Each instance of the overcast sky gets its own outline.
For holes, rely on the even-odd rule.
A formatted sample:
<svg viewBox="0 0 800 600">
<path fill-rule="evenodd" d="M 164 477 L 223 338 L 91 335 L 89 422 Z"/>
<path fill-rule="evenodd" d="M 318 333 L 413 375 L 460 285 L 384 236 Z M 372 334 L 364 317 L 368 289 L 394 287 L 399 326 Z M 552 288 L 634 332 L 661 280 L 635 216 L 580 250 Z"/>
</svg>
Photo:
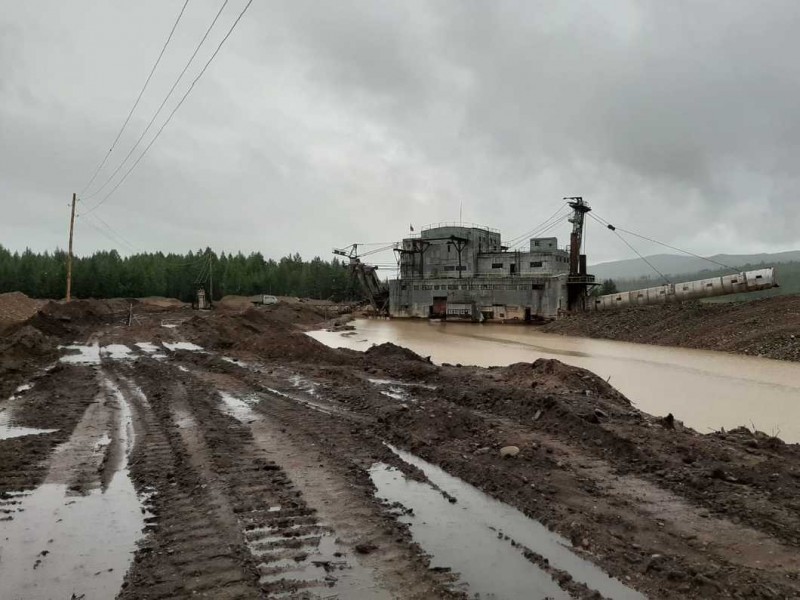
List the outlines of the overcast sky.
<svg viewBox="0 0 800 600">
<path fill-rule="evenodd" d="M 582 195 L 602 218 L 700 254 L 776 251 L 800 248 L 800 35 L 800 4 L 796 0 L 640 1 L 342 1 L 256 0 L 202 78 L 130 177 L 92 214 L 78 218 L 74 250 L 81 255 L 103 248 L 179 251 L 208 246 L 219 250 L 329 257 L 332 246 L 400 240 L 414 226 L 460 219 L 499 228 L 506 240 L 528 232 L 558 209 L 563 196 Z M 183 0 L 115 1 L 0 1 L 0 244 L 14 250 L 66 247 L 70 194 L 81 191 L 114 140 L 183 5 Z M 223 0 L 190 0 L 159 66 L 118 145 L 79 206 L 79 213 L 96 204 L 115 183 L 87 199 L 111 174 L 140 135 L 217 12 Z M 247 0 L 230 0 L 211 35 L 143 143 L 147 144 L 224 35 Z M 622 242 L 590 220 L 588 235 L 590 262 L 633 257 Z M 641 252 L 651 254 L 664 249 L 631 239 Z M 567 224 L 551 230 L 566 243 Z"/>
</svg>

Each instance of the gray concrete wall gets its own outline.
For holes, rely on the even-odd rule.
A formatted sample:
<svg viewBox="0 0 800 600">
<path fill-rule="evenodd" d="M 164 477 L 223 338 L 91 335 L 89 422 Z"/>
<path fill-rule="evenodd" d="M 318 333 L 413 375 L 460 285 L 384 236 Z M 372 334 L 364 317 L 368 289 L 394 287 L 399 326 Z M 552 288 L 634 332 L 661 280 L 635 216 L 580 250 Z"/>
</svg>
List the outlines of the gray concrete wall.
<svg viewBox="0 0 800 600">
<path fill-rule="evenodd" d="M 513 252 L 491 253 L 481 254 L 478 258 L 477 274 L 480 276 L 501 277 L 511 276 L 511 265 L 514 265 L 514 275 L 520 275 L 541 276 L 568 273 L 569 269 L 569 255 L 564 251 Z"/>
<path fill-rule="evenodd" d="M 394 280 L 390 282 L 390 314 L 395 317 L 429 317 L 436 298 L 446 298 L 447 304 L 472 304 L 476 310 L 485 313 L 492 312 L 495 319 L 523 319 L 528 308 L 532 317 L 555 318 L 560 308 L 566 309 L 567 299 L 566 274 L 554 277 L 535 277 L 473 278 L 466 280 L 455 281 L 449 278 L 440 278 L 421 280 Z"/>
</svg>

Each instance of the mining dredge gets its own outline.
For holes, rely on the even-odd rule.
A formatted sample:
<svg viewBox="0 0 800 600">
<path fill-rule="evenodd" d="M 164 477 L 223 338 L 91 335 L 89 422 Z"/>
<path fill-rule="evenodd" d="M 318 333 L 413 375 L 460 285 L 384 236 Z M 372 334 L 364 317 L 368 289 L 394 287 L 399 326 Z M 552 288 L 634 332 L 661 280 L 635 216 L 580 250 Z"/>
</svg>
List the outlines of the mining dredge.
<svg viewBox="0 0 800 600">
<path fill-rule="evenodd" d="M 399 318 L 419 318 L 480 321 L 530 321 L 554 319 L 571 312 L 611 310 L 627 306 L 661 304 L 768 289 L 779 285 L 773 267 L 678 283 L 666 282 L 654 287 L 597 296 L 590 292 L 600 284 L 588 273 L 586 255 L 581 253 L 584 236 L 585 220 L 592 208 L 580 197 L 567 197 L 566 214 L 551 217 L 531 235 L 527 234 L 504 244 L 499 231 L 479 225 L 458 223 L 441 223 L 428 226 L 391 247 L 396 254 L 399 273 L 397 278 L 385 283 L 378 278 L 376 266 L 367 265 L 361 259 L 386 247 L 358 255 L 358 244 L 333 252 L 349 259 L 348 267 L 365 293 L 375 314 Z M 557 237 L 542 237 L 544 233 L 565 220 L 572 224 L 570 242 L 566 249 L 559 249 Z M 617 228 L 603 219 L 597 221 L 615 233 Z"/>
</svg>

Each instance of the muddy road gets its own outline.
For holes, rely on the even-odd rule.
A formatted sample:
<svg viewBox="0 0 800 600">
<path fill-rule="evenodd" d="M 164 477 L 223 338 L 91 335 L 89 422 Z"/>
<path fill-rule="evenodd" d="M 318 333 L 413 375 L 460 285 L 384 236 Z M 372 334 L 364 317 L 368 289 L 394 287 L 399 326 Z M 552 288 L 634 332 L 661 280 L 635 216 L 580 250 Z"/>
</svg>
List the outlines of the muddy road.
<svg viewBox="0 0 800 600">
<path fill-rule="evenodd" d="M 0 426 L 0 595 L 4 598 L 644 598 L 788 598 L 800 596 L 800 448 L 746 428 L 702 436 L 675 420 L 641 413 L 608 384 L 587 371 L 548 360 L 496 368 L 439 367 L 405 349 L 386 344 L 362 353 L 327 348 L 302 333 L 320 317 L 301 307 L 194 315 L 181 310 L 142 311 L 131 328 L 77 305 L 67 314 L 52 305 L 2 340 Z"/>
</svg>

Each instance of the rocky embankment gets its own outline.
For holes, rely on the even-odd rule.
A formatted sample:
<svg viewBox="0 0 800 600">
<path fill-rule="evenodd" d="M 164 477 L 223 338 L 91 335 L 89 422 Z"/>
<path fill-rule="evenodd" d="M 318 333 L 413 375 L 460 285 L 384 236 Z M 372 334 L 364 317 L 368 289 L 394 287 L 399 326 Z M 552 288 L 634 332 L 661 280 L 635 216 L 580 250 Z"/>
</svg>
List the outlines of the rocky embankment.
<svg viewBox="0 0 800 600">
<path fill-rule="evenodd" d="M 696 302 L 655 306 L 638 306 L 604 312 L 577 314 L 541 327 L 546 332 L 568 335 L 671 346 L 725 351 L 783 360 L 800 361 L 800 296 L 783 296 L 750 302 L 705 304 Z"/>
</svg>

